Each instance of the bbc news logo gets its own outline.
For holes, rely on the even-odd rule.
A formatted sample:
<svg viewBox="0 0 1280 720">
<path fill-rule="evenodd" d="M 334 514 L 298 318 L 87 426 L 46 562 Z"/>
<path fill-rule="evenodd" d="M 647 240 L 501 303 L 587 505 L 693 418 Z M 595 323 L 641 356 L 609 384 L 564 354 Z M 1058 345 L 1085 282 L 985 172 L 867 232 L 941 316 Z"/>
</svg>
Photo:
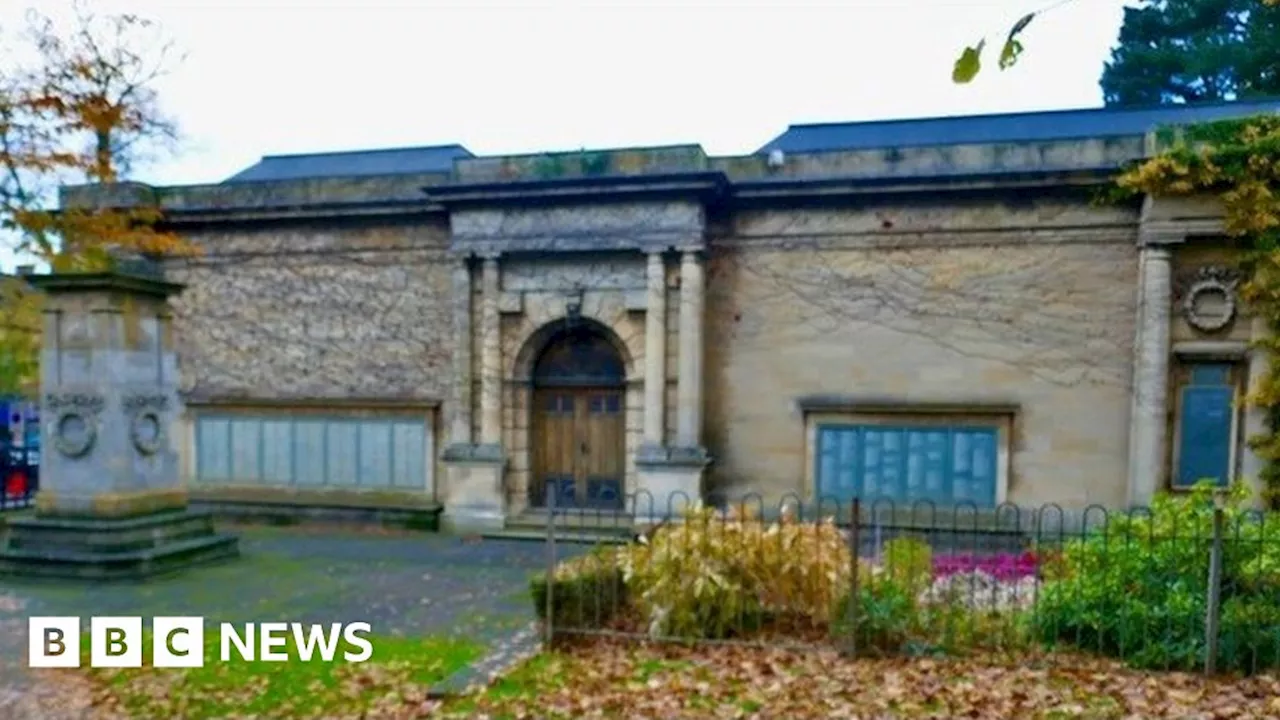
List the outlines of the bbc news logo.
<svg viewBox="0 0 1280 720">
<path fill-rule="evenodd" d="M 347 662 L 360 663 L 370 659 L 374 648 L 366 636 L 372 631 L 368 622 L 334 623 L 328 625 L 274 622 L 242 624 L 222 623 L 219 629 L 219 656 L 221 662 L 246 661 L 288 662 L 295 659 L 305 662 L 332 662 L 339 656 Z M 144 631 L 142 617 L 92 617 L 89 623 L 90 668 L 139 668 L 143 666 Z M 202 668 L 206 662 L 205 622 L 203 617 L 155 617 L 152 621 L 152 664 L 159 668 Z M 77 668 L 81 666 L 81 619 L 77 617 L 30 617 L 29 622 L 29 666 L 35 668 Z"/>
</svg>

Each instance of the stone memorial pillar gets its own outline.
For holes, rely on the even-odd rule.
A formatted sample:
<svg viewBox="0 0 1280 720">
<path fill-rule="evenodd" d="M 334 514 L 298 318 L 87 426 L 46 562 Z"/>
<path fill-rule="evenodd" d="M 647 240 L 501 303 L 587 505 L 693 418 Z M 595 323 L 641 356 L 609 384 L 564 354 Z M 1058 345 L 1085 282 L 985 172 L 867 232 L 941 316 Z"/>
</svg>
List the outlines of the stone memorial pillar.
<svg viewBox="0 0 1280 720">
<path fill-rule="evenodd" d="M 41 364 L 41 482 L 34 516 L 10 519 L 8 536 L 0 546 L 0 573 L 101 579 L 145 577 L 238 555 L 237 537 L 215 532 L 211 514 L 189 510 L 170 429 L 181 411 L 172 325 L 166 301 L 183 286 L 145 277 L 115 273 L 34 275 L 28 281 L 46 294 Z"/>
</svg>

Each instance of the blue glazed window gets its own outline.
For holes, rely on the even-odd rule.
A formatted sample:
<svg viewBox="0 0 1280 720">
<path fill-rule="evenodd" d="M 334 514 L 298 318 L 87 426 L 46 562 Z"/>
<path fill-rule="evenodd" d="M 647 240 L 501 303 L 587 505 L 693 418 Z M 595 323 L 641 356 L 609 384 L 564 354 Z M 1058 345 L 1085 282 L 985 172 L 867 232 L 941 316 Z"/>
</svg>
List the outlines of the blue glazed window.
<svg viewBox="0 0 1280 720">
<path fill-rule="evenodd" d="M 816 475 L 817 493 L 821 499 L 849 500 L 856 497 L 866 501 L 888 499 L 900 502 L 930 501 L 944 506 L 970 502 L 982 507 L 994 507 L 997 500 L 999 441 L 998 428 L 992 427 L 844 425 L 825 425 L 818 426 Z"/>
<path fill-rule="evenodd" d="M 238 413 L 234 415 L 203 414 L 197 418 L 195 435 L 196 483 L 208 485 L 228 484 L 270 487 L 430 490 L 431 480 L 426 456 L 430 441 L 427 422 L 422 419 L 295 416 L 268 412 L 258 416 Z"/>
<path fill-rule="evenodd" d="M 1230 379 L 1230 364 L 1202 364 L 1190 367 L 1190 383 L 1181 389 L 1178 433 L 1177 468 L 1173 481 L 1174 487 L 1187 488 L 1203 480 L 1209 480 L 1221 486 L 1228 485 L 1230 478 L 1235 410 L 1234 408 L 1235 388 Z"/>
</svg>

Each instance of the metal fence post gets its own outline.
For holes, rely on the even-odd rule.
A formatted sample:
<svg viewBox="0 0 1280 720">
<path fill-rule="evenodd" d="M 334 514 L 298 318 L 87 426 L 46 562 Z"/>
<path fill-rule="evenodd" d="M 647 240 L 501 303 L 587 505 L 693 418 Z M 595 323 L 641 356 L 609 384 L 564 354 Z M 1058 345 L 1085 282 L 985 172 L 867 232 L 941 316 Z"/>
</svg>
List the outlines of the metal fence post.
<svg viewBox="0 0 1280 720">
<path fill-rule="evenodd" d="M 851 561 L 850 595 L 846 611 L 849 632 L 847 651 L 850 656 L 857 656 L 857 634 L 858 612 L 860 604 L 859 591 L 860 513 L 860 501 L 855 496 L 851 505 L 850 539 Z"/>
<path fill-rule="evenodd" d="M 556 494 L 552 488 L 548 488 L 546 501 L 548 514 L 547 519 L 547 556 L 545 612 L 544 639 L 546 645 L 550 647 L 554 638 L 554 624 L 553 619 L 554 605 L 553 601 L 556 566 L 555 521 L 556 504 L 555 499 Z"/>
<path fill-rule="evenodd" d="M 1216 666 L 1219 643 L 1219 624 L 1220 618 L 1224 528 L 1225 522 L 1224 499 L 1219 492 L 1215 497 L 1214 502 L 1208 583 L 1205 628 L 1205 645 L 1206 651 L 1204 669 L 1206 675 L 1216 674 Z"/>
</svg>

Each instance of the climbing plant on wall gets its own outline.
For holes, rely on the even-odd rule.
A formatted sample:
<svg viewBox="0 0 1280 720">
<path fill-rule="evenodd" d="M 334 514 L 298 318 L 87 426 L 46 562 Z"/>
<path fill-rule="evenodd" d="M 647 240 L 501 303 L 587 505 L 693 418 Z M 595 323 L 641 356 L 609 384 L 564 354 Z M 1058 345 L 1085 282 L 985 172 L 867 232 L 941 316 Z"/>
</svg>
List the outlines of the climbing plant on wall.
<svg viewBox="0 0 1280 720">
<path fill-rule="evenodd" d="M 1248 439 L 1251 446 L 1264 460 L 1263 478 L 1273 507 L 1280 498 L 1280 114 L 1234 120 L 1226 120 L 1160 132 L 1160 152 L 1124 171 L 1115 183 L 1118 197 L 1216 195 L 1223 203 L 1226 233 L 1242 242 L 1246 249 L 1241 261 L 1244 278 L 1240 293 L 1252 312 L 1264 319 L 1271 331 L 1270 338 L 1260 342 L 1271 361 L 1269 371 L 1249 392 L 1248 403 L 1267 409 L 1271 419 L 1268 432 Z"/>
</svg>

